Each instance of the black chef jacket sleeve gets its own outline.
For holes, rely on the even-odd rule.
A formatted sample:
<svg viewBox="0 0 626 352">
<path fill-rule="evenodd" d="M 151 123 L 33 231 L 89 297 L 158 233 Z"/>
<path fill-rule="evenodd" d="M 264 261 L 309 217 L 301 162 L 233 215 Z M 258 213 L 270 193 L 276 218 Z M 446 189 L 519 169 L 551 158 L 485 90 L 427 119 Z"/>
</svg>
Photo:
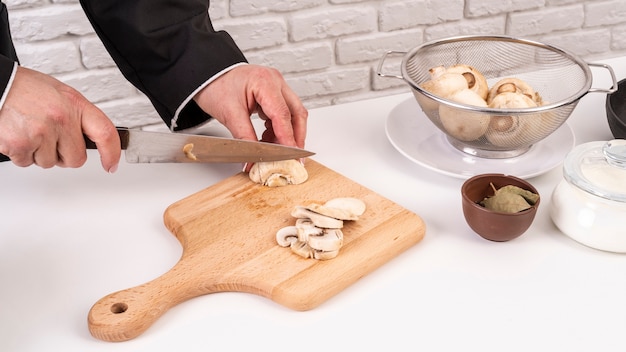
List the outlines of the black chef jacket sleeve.
<svg viewBox="0 0 626 352">
<path fill-rule="evenodd" d="M 11 37 L 9 25 L 7 8 L 4 3 L 0 3 L 0 107 L 1 107 L 8 92 L 7 89 L 8 88 L 18 61 Z M 9 161 L 8 157 L 0 154 L 0 161 Z"/>
<path fill-rule="evenodd" d="M 173 130 L 180 130 L 196 126 L 210 118 L 189 98 L 202 85 L 216 75 L 235 64 L 246 62 L 245 56 L 226 32 L 214 30 L 208 14 L 209 0 L 79 0 L 97 34 L 123 74 L 130 82 L 148 97 L 163 120 Z"/>
<path fill-rule="evenodd" d="M 7 87 L 8 87 L 18 61 L 16 53 L 12 40 L 10 31 L 7 8 L 5 4 L 0 2 L 0 88 L 2 103 L 5 96 Z"/>
</svg>

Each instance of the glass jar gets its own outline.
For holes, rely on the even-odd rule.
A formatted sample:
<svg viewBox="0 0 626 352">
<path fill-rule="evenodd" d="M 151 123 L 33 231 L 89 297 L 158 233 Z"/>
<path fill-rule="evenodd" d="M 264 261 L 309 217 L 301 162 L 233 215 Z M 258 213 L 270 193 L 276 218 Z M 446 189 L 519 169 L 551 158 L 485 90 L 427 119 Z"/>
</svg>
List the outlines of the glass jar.
<svg viewBox="0 0 626 352">
<path fill-rule="evenodd" d="M 626 140 L 619 139 L 606 142 L 602 141 L 585 143 L 574 148 L 565 158 L 563 166 L 563 179 L 553 190 L 550 214 L 553 222 L 563 233 L 576 241 L 593 248 L 613 252 L 626 253 Z"/>
</svg>

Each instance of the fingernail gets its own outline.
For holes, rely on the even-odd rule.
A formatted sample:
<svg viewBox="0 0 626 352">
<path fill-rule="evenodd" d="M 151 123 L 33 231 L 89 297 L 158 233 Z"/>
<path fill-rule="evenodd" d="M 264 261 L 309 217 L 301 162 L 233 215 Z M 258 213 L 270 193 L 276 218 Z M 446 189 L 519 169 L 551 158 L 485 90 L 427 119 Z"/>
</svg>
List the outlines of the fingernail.
<svg viewBox="0 0 626 352">
<path fill-rule="evenodd" d="M 118 163 L 114 164 L 111 168 L 109 168 L 108 172 L 111 174 L 115 173 L 118 169 L 119 164 Z"/>
</svg>

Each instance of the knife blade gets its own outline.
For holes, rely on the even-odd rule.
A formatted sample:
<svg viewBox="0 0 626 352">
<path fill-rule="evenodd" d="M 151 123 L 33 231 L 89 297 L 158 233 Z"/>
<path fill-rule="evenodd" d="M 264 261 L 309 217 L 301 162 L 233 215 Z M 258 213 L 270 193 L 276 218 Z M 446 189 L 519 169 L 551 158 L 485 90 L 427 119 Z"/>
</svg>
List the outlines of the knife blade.
<svg viewBox="0 0 626 352">
<path fill-rule="evenodd" d="M 125 152 L 126 161 L 130 163 L 183 163 L 187 162 L 206 163 L 233 163 L 273 161 L 304 158 L 316 154 L 299 148 L 264 142 L 250 141 L 221 137 L 170 132 L 155 132 L 117 127 L 120 138 L 122 148 Z M 95 143 L 85 137 L 87 149 L 96 149 Z"/>
</svg>

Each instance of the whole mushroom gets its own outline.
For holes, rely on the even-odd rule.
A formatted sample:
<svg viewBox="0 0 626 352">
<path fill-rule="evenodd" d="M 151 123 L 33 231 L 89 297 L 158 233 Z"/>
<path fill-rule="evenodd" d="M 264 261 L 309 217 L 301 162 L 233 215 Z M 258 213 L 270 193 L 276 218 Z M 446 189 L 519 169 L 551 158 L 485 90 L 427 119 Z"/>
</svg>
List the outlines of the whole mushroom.
<svg viewBox="0 0 626 352">
<path fill-rule="evenodd" d="M 492 116 L 485 134 L 487 140 L 495 146 L 506 147 L 513 147 L 525 145 L 531 142 L 539 136 L 542 126 L 542 118 L 541 114 L 530 114 L 518 115 L 512 114 L 508 115 Z M 525 108 L 536 107 L 537 105 L 530 97 L 519 92 L 504 92 L 496 95 L 492 100 L 488 107 L 501 109 L 512 108 Z"/>
<path fill-rule="evenodd" d="M 489 91 L 488 83 L 486 78 L 480 71 L 469 65 L 463 64 L 457 64 L 447 68 L 446 71 L 448 73 L 455 73 L 462 74 L 466 79 L 468 83 L 468 88 L 478 94 L 483 100 L 487 99 Z"/>
<path fill-rule="evenodd" d="M 488 128 L 490 119 L 489 115 L 482 113 L 462 110 L 449 106 L 439 105 L 439 116 L 442 126 L 452 137 L 462 141 L 471 141 L 482 137 Z M 449 97 L 450 100 L 464 104 L 480 107 L 487 107 L 485 100 L 472 90 L 465 89 L 457 91 Z"/>
<path fill-rule="evenodd" d="M 439 97 L 446 98 L 459 90 L 468 89 L 468 80 L 463 75 L 456 73 L 448 73 L 442 72 L 440 73 L 436 70 L 431 69 L 431 74 L 432 78 L 421 85 L 423 89 Z M 439 104 L 440 103 L 421 94 L 415 93 L 415 96 L 420 106 L 427 114 L 438 110 Z"/>
<path fill-rule="evenodd" d="M 525 81 L 518 78 L 511 77 L 507 78 L 504 78 L 496 82 L 489 90 L 488 94 L 486 98 L 487 104 L 491 104 L 494 99 L 498 95 L 502 93 L 517 93 L 522 94 L 526 96 L 532 100 L 537 106 L 543 105 L 543 100 L 540 94 L 529 84 Z"/>
</svg>

